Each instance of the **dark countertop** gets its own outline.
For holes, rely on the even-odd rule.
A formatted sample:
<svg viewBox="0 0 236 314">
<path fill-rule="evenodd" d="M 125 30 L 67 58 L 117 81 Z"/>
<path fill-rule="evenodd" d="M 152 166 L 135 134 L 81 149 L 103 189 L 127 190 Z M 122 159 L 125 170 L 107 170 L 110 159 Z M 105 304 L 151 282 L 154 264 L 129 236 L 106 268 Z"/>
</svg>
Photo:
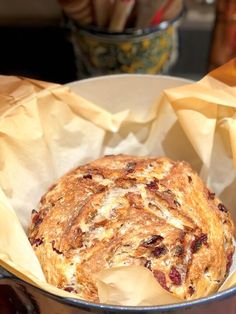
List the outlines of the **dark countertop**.
<svg viewBox="0 0 236 314">
<path fill-rule="evenodd" d="M 19 75 L 53 82 L 64 83 L 76 80 L 76 69 L 74 59 L 74 55 L 72 46 L 69 41 L 69 33 L 61 27 L 51 26 L 45 26 L 37 27 L 1 27 L 0 30 L 1 45 L 0 54 L 0 74 L 9 75 Z"/>
</svg>

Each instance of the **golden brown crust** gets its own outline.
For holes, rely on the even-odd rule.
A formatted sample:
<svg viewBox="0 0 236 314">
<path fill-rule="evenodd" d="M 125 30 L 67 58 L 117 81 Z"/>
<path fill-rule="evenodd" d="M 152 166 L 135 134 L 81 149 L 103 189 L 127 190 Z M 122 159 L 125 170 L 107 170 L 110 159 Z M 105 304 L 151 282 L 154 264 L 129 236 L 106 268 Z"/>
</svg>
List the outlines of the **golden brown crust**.
<svg viewBox="0 0 236 314">
<path fill-rule="evenodd" d="M 183 299 L 190 299 L 205 296 L 217 290 L 228 272 L 234 251 L 233 242 L 233 224 L 228 211 L 206 187 L 196 173 L 184 162 L 174 162 L 166 158 L 140 157 L 119 155 L 105 157 L 75 169 L 58 180 L 41 199 L 38 212 L 34 211 L 29 232 L 29 237 L 49 283 L 71 292 L 78 293 L 84 300 L 99 301 L 93 275 L 106 268 L 135 264 L 143 265 L 151 270 L 159 283 L 166 289 Z"/>
</svg>

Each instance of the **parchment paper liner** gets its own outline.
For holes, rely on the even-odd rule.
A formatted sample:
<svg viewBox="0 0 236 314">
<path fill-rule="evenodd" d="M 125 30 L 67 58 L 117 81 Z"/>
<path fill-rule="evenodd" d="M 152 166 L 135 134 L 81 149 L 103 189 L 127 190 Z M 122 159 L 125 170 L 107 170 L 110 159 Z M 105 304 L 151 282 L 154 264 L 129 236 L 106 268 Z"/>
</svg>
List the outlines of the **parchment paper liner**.
<svg viewBox="0 0 236 314">
<path fill-rule="evenodd" d="M 60 290 L 45 283 L 45 279 L 37 259 L 27 239 L 25 232 L 29 224 L 31 210 L 36 207 L 41 196 L 53 181 L 75 166 L 97 158 L 104 154 L 123 153 L 142 155 L 163 155 L 178 160 L 187 160 L 199 172 L 205 181 L 220 197 L 225 204 L 230 208 L 235 219 L 236 215 L 234 193 L 236 185 L 236 60 L 232 61 L 212 72 L 199 82 L 167 90 L 150 108 L 137 109 L 133 103 L 127 110 L 113 114 L 73 93 L 65 86 L 22 78 L 0 76 L 0 185 L 2 189 L 0 193 L 0 264 L 21 278 L 57 295 L 75 297 L 66 291 Z M 132 266 L 103 271 L 97 275 L 100 300 L 108 303 L 124 305 L 154 305 L 181 302 L 160 287 L 148 270 L 140 266 Z M 223 286 L 224 290 L 236 284 L 235 266 L 232 270 L 233 274 Z M 143 278 L 141 286 L 138 291 L 135 278 Z"/>
</svg>

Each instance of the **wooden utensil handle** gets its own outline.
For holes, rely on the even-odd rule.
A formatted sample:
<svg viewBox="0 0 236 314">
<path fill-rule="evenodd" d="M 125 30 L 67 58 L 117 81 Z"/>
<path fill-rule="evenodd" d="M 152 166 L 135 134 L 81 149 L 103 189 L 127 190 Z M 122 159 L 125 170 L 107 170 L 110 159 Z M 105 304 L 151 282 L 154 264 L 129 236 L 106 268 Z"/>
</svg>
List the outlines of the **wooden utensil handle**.
<svg viewBox="0 0 236 314">
<path fill-rule="evenodd" d="M 134 6 L 135 2 L 135 0 L 116 0 L 113 13 L 109 27 L 109 31 L 116 32 L 118 32 L 123 31 L 128 18 Z"/>
</svg>

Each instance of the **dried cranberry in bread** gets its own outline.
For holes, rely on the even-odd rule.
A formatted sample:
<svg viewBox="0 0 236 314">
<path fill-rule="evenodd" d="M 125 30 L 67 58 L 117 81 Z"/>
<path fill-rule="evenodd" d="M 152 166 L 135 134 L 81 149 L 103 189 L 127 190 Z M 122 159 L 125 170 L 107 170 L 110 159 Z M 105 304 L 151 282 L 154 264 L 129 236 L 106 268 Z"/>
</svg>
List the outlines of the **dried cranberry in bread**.
<svg viewBox="0 0 236 314">
<path fill-rule="evenodd" d="M 227 209 L 203 183 L 199 177 L 186 162 L 173 162 L 167 158 L 139 157 L 120 155 L 105 157 L 80 167 L 70 172 L 57 181 L 42 198 L 38 210 L 32 213 L 32 224 L 29 231 L 29 238 L 41 264 L 48 282 L 60 288 L 78 294 L 81 298 L 93 301 L 99 301 L 93 275 L 104 269 L 117 266 L 137 264 L 148 267 L 162 287 L 183 299 L 191 299 L 205 296 L 217 290 L 229 271 L 234 250 L 233 241 L 233 223 Z"/>
</svg>

